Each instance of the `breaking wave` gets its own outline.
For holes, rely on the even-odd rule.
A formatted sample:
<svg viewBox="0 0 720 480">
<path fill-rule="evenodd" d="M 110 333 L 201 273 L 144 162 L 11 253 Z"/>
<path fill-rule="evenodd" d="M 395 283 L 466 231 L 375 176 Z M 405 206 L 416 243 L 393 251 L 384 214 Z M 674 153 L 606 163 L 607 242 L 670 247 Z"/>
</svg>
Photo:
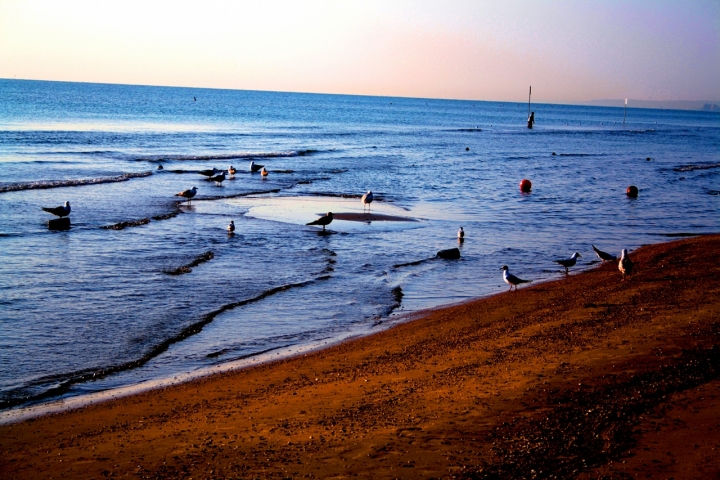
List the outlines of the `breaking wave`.
<svg viewBox="0 0 720 480">
<path fill-rule="evenodd" d="M 23 182 L 0 186 L 0 193 L 37 189 L 46 189 L 99 184 L 121 182 L 136 178 L 148 177 L 154 173 L 148 170 L 147 172 L 127 173 L 118 176 L 110 177 L 103 177 L 88 179 L 37 181 L 38 182 Z"/>
<path fill-rule="evenodd" d="M 271 152 L 240 152 L 216 154 L 204 155 L 160 155 L 137 157 L 135 160 L 156 162 L 165 161 L 198 161 L 219 160 L 242 159 L 267 158 L 276 158 L 305 156 L 320 152 L 317 150 L 307 149 L 305 150 L 294 150 Z"/>
</svg>

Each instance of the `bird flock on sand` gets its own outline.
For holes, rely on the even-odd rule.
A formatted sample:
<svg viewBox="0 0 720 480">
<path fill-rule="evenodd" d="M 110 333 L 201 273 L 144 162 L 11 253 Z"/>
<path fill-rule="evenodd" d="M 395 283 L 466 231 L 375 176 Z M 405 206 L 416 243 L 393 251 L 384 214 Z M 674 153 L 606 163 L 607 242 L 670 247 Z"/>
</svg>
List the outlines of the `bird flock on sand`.
<svg viewBox="0 0 720 480">
<path fill-rule="evenodd" d="M 618 261 L 618 268 L 622 275 L 622 281 L 633 274 L 633 263 L 629 257 L 627 249 L 623 249 L 619 261 L 616 256 L 598 249 L 595 245 L 591 245 L 594 252 L 603 263 L 607 261 Z M 227 171 L 214 168 L 198 171 L 201 175 L 206 176 L 208 181 L 213 181 L 219 186 L 226 178 L 226 172 L 231 178 L 238 172 L 231 164 Z M 511 274 L 507 265 L 501 267 L 504 282 L 510 286 L 510 291 L 517 290 L 519 285 L 533 281 L 522 279 L 515 275 Z M 63 206 L 51 207 L 42 207 L 42 210 L 61 218 L 66 217 L 71 213 L 70 201 L 66 201 Z M 553 260 L 558 264 L 565 268 L 565 274 L 569 275 L 569 269 L 575 266 L 578 258 L 582 258 L 581 254 L 575 251 L 570 258 Z M 322 232 L 333 220 L 333 212 L 328 213 L 306 224 L 312 226 L 322 226 Z M 369 212 L 374 198 L 372 191 L 368 190 L 360 199 L 363 206 L 363 213 Z M 196 196 L 198 188 L 194 186 L 190 189 L 184 190 L 174 195 L 190 201 Z M 270 175 L 264 165 L 259 165 L 250 161 L 250 173 L 260 172 L 263 177 Z M 458 242 L 463 243 L 465 239 L 465 231 L 461 225 L 457 233 Z M 234 234 L 236 227 L 232 219 L 227 227 L 228 234 Z"/>
</svg>

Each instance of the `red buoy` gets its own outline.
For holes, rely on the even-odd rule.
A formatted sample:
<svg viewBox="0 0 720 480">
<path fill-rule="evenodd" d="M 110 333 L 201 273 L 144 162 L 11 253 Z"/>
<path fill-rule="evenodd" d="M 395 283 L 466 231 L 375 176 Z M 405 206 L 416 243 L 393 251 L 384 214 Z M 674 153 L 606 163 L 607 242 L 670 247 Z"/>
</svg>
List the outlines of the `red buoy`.
<svg viewBox="0 0 720 480">
<path fill-rule="evenodd" d="M 633 185 L 632 185 L 628 187 L 626 191 L 626 195 L 631 198 L 637 198 L 639 192 L 637 187 Z"/>
<path fill-rule="evenodd" d="M 531 181 L 527 179 L 523 179 L 520 183 L 519 185 L 521 191 L 526 193 L 531 191 L 532 185 Z"/>
</svg>

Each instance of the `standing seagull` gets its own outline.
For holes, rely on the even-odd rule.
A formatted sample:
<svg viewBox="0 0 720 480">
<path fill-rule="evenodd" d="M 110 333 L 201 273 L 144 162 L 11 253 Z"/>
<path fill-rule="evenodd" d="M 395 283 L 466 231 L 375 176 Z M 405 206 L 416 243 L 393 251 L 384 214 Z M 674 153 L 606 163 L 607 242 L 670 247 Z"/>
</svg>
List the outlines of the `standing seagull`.
<svg viewBox="0 0 720 480">
<path fill-rule="evenodd" d="M 503 270 L 503 278 L 506 283 L 511 286 L 509 287 L 511 292 L 514 285 L 516 291 L 519 284 L 532 282 L 532 280 L 525 280 L 521 279 L 514 275 L 510 274 L 507 265 L 503 265 L 500 270 Z"/>
<path fill-rule="evenodd" d="M 174 195 L 177 196 L 183 197 L 189 200 L 187 201 L 189 202 L 196 195 L 197 191 L 197 187 L 193 187 L 192 189 L 185 190 Z"/>
<path fill-rule="evenodd" d="M 223 172 L 219 174 L 208 178 L 208 181 L 214 181 L 217 185 L 221 185 L 224 180 L 226 179 L 225 174 L 224 172 Z"/>
<path fill-rule="evenodd" d="M 325 231 L 325 227 L 332 222 L 333 218 L 333 213 L 328 211 L 327 215 L 321 217 L 314 221 L 308 223 L 305 225 L 320 225 L 323 227 L 323 231 Z"/>
<path fill-rule="evenodd" d="M 263 165 L 258 165 L 253 162 L 255 161 L 251 161 L 250 166 L 250 170 L 253 174 L 254 173 L 260 170 L 265 166 Z"/>
<path fill-rule="evenodd" d="M 231 220 L 229 226 L 228 224 L 227 229 L 229 233 L 233 233 L 235 230 L 235 225 L 233 220 Z"/>
<path fill-rule="evenodd" d="M 457 234 L 458 241 L 462 242 L 464 239 L 465 233 L 463 227 L 461 226 L 458 231 Z"/>
<path fill-rule="evenodd" d="M 374 198 L 373 194 L 369 189 L 368 192 L 362 196 L 361 200 L 363 204 L 364 212 L 365 210 L 365 206 L 367 206 L 368 210 L 368 214 L 370 210 L 370 204 L 373 202 Z"/>
<path fill-rule="evenodd" d="M 566 273 L 566 274 L 570 273 L 568 269 L 576 264 L 577 258 L 582 256 L 577 252 L 576 252 L 568 259 L 563 259 L 555 260 L 554 262 L 559 264 L 565 267 Z"/>
<path fill-rule="evenodd" d="M 261 175 L 264 177 L 267 177 L 269 173 L 264 167 L 263 167 L 261 171 Z"/>
<path fill-rule="evenodd" d="M 64 206 L 60 206 L 51 208 L 45 207 L 41 207 L 43 211 L 45 211 L 61 218 L 69 215 L 71 211 L 70 202 L 66 200 Z"/>
<path fill-rule="evenodd" d="M 237 171 L 234 166 L 231 165 L 228 170 L 228 173 L 231 177 L 235 175 Z"/>
<path fill-rule="evenodd" d="M 627 249 L 623 249 L 621 253 L 621 257 L 619 262 L 618 267 L 622 275 L 623 281 L 626 275 L 631 276 L 633 269 L 633 264 L 628 255 Z"/>
<path fill-rule="evenodd" d="M 593 244 L 592 247 L 597 256 L 604 262 L 607 261 L 613 261 L 617 259 L 616 257 L 606 252 L 597 249 Z"/>
</svg>

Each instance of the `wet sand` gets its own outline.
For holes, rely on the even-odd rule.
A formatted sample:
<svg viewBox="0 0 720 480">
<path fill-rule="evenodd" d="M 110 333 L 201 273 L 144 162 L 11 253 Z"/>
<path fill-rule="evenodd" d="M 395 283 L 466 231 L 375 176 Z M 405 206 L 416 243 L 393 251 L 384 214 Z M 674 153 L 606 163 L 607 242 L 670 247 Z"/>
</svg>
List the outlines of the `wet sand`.
<svg viewBox="0 0 720 480">
<path fill-rule="evenodd" d="M 631 280 L 622 282 L 615 262 L 570 277 L 435 311 L 380 333 L 309 354 L 23 422 L 0 427 L 0 478 L 94 478 L 111 477 L 170 478 L 425 478 L 436 477 L 507 478 L 636 478 L 716 478 L 720 473 L 720 277 L 720 234 L 645 247 L 630 254 L 638 271 Z"/>
</svg>

